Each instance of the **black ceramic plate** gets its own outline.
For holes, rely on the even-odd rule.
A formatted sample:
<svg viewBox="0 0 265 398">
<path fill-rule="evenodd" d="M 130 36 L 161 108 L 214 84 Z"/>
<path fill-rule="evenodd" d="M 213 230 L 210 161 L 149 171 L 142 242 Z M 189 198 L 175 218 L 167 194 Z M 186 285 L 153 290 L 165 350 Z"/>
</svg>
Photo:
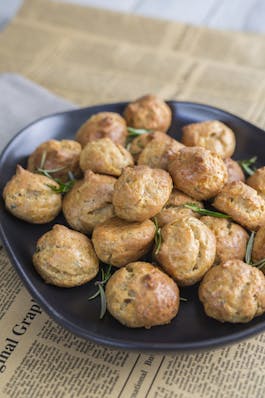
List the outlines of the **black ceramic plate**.
<svg viewBox="0 0 265 398">
<path fill-rule="evenodd" d="M 148 330 L 142 329 L 131 329 L 124 327 L 107 313 L 103 320 L 99 320 L 100 300 L 88 301 L 88 297 L 94 293 L 95 289 L 93 281 L 80 287 L 68 289 L 58 288 L 45 284 L 35 271 L 32 265 L 32 256 L 37 239 L 55 223 L 63 223 L 64 219 L 61 215 L 52 223 L 44 225 L 35 225 L 20 221 L 4 210 L 4 204 L 1 198 L 0 207 L 1 231 L 1 238 L 16 270 L 29 291 L 47 313 L 56 321 L 77 335 L 94 342 L 124 349 L 129 349 L 155 351 L 191 351 L 205 349 L 209 349 L 234 342 L 265 330 L 265 316 L 255 318 L 251 323 L 232 325 L 227 323 L 223 324 L 205 316 L 202 307 L 197 298 L 197 286 L 181 290 L 181 295 L 189 300 L 182 302 L 178 316 L 169 325 L 154 327 Z M 51 139 L 73 138 L 78 127 L 89 117 L 95 113 L 102 111 L 111 111 L 122 113 L 126 103 L 103 105 L 61 113 L 44 118 L 32 124 L 24 129 L 11 141 L 2 154 L 0 161 L 0 192 L 15 172 L 16 163 L 25 166 L 27 157 L 41 142 Z M 231 114 L 209 106 L 185 102 L 172 102 L 170 104 L 173 114 L 173 123 L 168 133 L 179 140 L 182 126 L 189 123 L 212 119 L 218 119 L 230 126 L 236 132 L 237 146 L 234 159 L 244 159 L 257 155 L 259 165 L 265 165 L 265 135 L 263 131 L 247 122 Z"/>
</svg>

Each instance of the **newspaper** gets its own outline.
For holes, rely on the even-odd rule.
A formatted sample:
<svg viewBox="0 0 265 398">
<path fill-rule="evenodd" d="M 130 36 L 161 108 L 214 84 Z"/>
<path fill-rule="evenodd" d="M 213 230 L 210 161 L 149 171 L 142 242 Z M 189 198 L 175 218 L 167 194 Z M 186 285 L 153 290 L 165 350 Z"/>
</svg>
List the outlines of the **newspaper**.
<svg viewBox="0 0 265 398">
<path fill-rule="evenodd" d="M 265 127 L 265 107 L 264 36 L 214 31 L 170 22 L 149 19 L 42 0 L 28 0 L 14 21 L 0 36 L 0 72 L 17 72 L 42 85 L 53 92 L 81 105 L 119 101 L 137 97 L 151 91 L 169 99 L 193 100 L 219 106 Z M 143 398 L 190 398 L 259 398 L 265 396 L 264 360 L 265 354 L 265 334 L 261 334 L 246 341 L 213 351 L 190 354 L 144 354 L 111 349 L 88 342 L 73 335 L 51 320 L 30 296 L 16 274 L 2 247 L 0 253 L 0 285 L 1 289 L 0 306 L 0 397 L 34 397 Z"/>
</svg>

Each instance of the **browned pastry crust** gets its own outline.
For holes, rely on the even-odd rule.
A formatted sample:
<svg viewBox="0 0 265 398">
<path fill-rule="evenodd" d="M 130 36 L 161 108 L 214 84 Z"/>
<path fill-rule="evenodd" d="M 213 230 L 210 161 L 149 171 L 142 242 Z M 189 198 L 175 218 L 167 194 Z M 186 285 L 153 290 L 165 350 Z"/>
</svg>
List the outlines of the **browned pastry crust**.
<svg viewBox="0 0 265 398">
<path fill-rule="evenodd" d="M 71 191 L 66 194 L 63 201 L 63 212 L 67 221 L 72 228 L 83 233 L 91 233 L 96 225 L 114 216 L 114 211 L 112 203 L 112 199 L 114 190 L 114 186 L 116 179 L 112 177 L 103 175 L 95 174 L 89 170 L 85 172 L 84 179 L 76 182 Z"/>
<path fill-rule="evenodd" d="M 76 134 L 76 139 L 81 145 L 83 147 L 89 142 L 97 140 L 103 138 L 109 138 L 116 143 L 124 146 L 126 142 L 127 135 L 128 135 L 126 123 L 124 119 L 117 113 L 111 112 L 100 112 L 90 117 L 79 129 Z"/>
<path fill-rule="evenodd" d="M 14 216 L 30 223 L 42 224 L 52 221 L 58 214 L 61 211 L 62 203 L 61 195 L 53 191 L 50 186 L 55 188 L 59 188 L 59 185 L 54 181 L 49 178 L 39 174 L 32 173 L 24 169 L 18 165 L 16 169 L 16 173 L 6 185 L 3 191 L 3 197 L 6 207 Z"/>
<path fill-rule="evenodd" d="M 42 168 L 48 171 L 50 170 L 61 169 L 56 172 L 52 172 L 51 175 L 54 178 L 58 178 L 64 182 L 69 180 L 69 171 L 76 177 L 80 177 L 81 173 L 79 166 L 79 161 L 81 150 L 81 146 L 78 142 L 71 140 L 50 140 L 45 142 L 38 146 L 28 159 L 27 169 L 32 172 L 34 172 L 41 167 L 42 159 L 44 159 L 43 163 Z"/>
<path fill-rule="evenodd" d="M 171 122 L 172 116 L 170 107 L 162 100 L 158 97 L 154 95 L 146 95 L 138 99 L 133 102 L 129 103 L 124 112 L 124 117 L 126 121 L 128 126 L 136 128 L 142 128 L 150 130 L 157 131 L 165 132 L 169 129 Z"/>
<path fill-rule="evenodd" d="M 222 189 L 227 181 L 228 176 L 226 167 L 222 159 L 217 154 L 213 153 L 206 149 L 201 147 L 188 147 L 180 150 L 169 164 L 168 170 L 172 177 L 174 183 L 177 188 L 192 197 L 198 200 L 206 200 L 211 198 L 218 194 Z"/>
<path fill-rule="evenodd" d="M 154 223 L 150 220 L 146 220 L 142 222 L 128 222 L 117 217 L 110 219 L 99 225 L 93 230 L 92 240 L 95 250 L 99 259 L 105 263 L 120 267 L 125 265 L 133 261 L 137 261 L 151 249 L 154 240 L 156 228 Z"/>
<path fill-rule="evenodd" d="M 261 271 L 239 260 L 230 260 L 210 269 L 205 276 L 199 287 L 199 300 L 203 303 L 204 309 L 207 315 L 222 322 L 241 323 L 249 322 L 255 317 L 261 315 L 265 312 L 265 276 Z"/>
<path fill-rule="evenodd" d="M 236 259 L 243 260 L 245 256 L 247 243 L 249 238 L 249 236 L 245 229 L 230 220 L 221 218 L 217 218 L 209 216 L 205 216 L 200 219 L 215 235 L 216 239 L 216 252 L 215 265 L 220 263 L 232 259 Z"/>
<path fill-rule="evenodd" d="M 235 134 L 230 128 L 220 121 L 214 120 L 190 124 L 183 127 L 183 134 L 182 141 L 184 145 L 189 146 L 200 146 L 205 148 L 215 153 L 216 153 L 224 159 L 232 156 L 234 152 L 236 144 Z"/>
<path fill-rule="evenodd" d="M 257 230 L 261 226 L 265 224 L 265 202 L 263 198 L 257 194 L 257 191 L 249 186 L 240 181 L 236 181 L 226 185 L 222 191 L 217 195 L 212 205 L 219 210 L 231 216 L 233 220 L 250 230 Z"/>
<path fill-rule="evenodd" d="M 149 328 L 156 325 L 168 324 L 177 314 L 179 307 L 179 290 L 175 282 L 168 276 L 157 268 L 150 264 L 145 262 L 134 262 L 120 269 L 112 275 L 106 286 L 106 298 L 108 311 L 120 322 L 127 327 L 135 328 L 142 327 Z"/>
<path fill-rule="evenodd" d="M 213 232 L 204 224 L 199 220 L 194 217 L 187 217 L 164 226 L 161 230 L 162 242 L 158 252 L 154 256 L 164 270 L 181 286 L 189 286 L 194 284 L 199 281 L 208 270 L 212 266 L 214 262 L 216 251 L 216 241 Z"/>
<path fill-rule="evenodd" d="M 150 139 L 139 155 L 137 163 L 139 165 L 147 165 L 152 168 L 160 168 L 166 170 L 168 169 L 168 163 L 177 152 L 184 147 L 183 145 L 171 137 L 164 133 L 159 132 L 150 133 Z"/>
<path fill-rule="evenodd" d="M 246 183 L 253 188 L 265 199 L 265 167 L 263 167 L 256 170 L 253 175 L 252 175 L 247 179 Z"/>
<path fill-rule="evenodd" d="M 202 202 L 196 200 L 176 189 L 173 189 L 170 195 L 169 199 L 163 208 L 156 216 L 159 227 L 161 227 L 168 223 L 176 221 L 177 219 L 181 219 L 185 217 L 193 216 L 199 219 L 200 215 L 188 208 L 184 207 L 185 204 L 190 203 L 197 205 L 199 208 L 203 208 Z"/>
<path fill-rule="evenodd" d="M 239 166 L 238 162 L 230 158 L 228 158 L 224 160 L 225 166 L 226 164 L 228 174 L 228 178 L 227 183 L 229 183 L 235 181 L 240 181 L 245 182 L 245 177 L 241 167 Z"/>
<path fill-rule="evenodd" d="M 81 285 L 91 280 L 97 275 L 99 268 L 99 263 L 90 240 L 84 235 L 76 231 L 71 230 L 63 225 L 55 225 L 50 231 L 46 233 L 37 241 L 36 250 L 33 256 L 33 263 L 37 271 L 46 282 L 61 287 L 72 287 Z"/>
<path fill-rule="evenodd" d="M 134 167 L 129 167 L 124 169 L 122 174 L 116 182 L 113 197 L 113 203 L 116 215 L 119 217 L 128 221 L 143 221 L 152 217 L 161 210 L 169 198 L 172 188 L 172 181 L 170 176 L 166 171 L 159 169 L 153 169 L 146 166 L 136 166 Z"/>
<path fill-rule="evenodd" d="M 131 154 L 122 146 L 113 142 L 110 138 L 103 138 L 98 140 L 87 143 L 83 149 L 80 156 L 80 168 L 84 171 L 89 169 L 96 173 L 109 175 L 116 176 L 120 176 L 122 171 L 125 167 L 134 165 L 134 161 Z"/>
</svg>

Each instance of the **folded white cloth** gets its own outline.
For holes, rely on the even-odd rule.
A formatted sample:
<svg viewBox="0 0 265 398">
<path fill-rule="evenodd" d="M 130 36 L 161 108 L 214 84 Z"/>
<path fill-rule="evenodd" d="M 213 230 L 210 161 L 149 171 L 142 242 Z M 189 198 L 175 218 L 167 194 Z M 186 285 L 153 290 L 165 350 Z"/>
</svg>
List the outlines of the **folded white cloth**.
<svg viewBox="0 0 265 398">
<path fill-rule="evenodd" d="M 0 152 L 15 134 L 24 127 L 39 118 L 50 114 L 75 108 L 76 106 L 65 100 L 51 93 L 42 87 L 34 83 L 19 75 L 8 73 L 0 74 Z"/>
</svg>

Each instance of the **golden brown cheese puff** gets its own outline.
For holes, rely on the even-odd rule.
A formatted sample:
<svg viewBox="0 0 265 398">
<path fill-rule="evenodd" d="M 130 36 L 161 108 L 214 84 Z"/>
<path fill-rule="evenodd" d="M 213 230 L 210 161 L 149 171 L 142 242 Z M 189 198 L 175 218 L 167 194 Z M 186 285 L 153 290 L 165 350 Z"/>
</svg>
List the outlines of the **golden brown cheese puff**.
<svg viewBox="0 0 265 398">
<path fill-rule="evenodd" d="M 226 167 L 222 159 L 216 154 L 208 150 L 201 147 L 188 147 L 180 150 L 169 164 L 168 168 L 174 183 L 177 188 L 192 197 L 198 200 L 206 200 L 211 198 L 218 194 L 222 189 L 227 181 L 228 176 Z"/>
<path fill-rule="evenodd" d="M 235 134 L 230 128 L 223 123 L 214 119 L 213 121 L 208 121 L 190 124 L 183 127 L 182 131 L 183 131 L 182 141 L 184 145 L 189 146 L 200 146 L 205 148 L 217 154 L 224 159 L 232 156 L 234 152 L 236 144 Z"/>
<path fill-rule="evenodd" d="M 263 167 L 256 170 L 253 175 L 252 175 L 247 179 L 246 183 L 253 188 L 264 198 L 265 198 L 265 167 Z"/>
<path fill-rule="evenodd" d="M 76 134 L 76 139 L 81 145 L 83 147 L 89 142 L 97 140 L 103 138 L 109 138 L 116 143 L 124 146 L 125 144 L 128 133 L 126 123 L 124 119 L 117 113 L 111 112 L 100 112 L 90 117 L 79 129 Z"/>
<path fill-rule="evenodd" d="M 33 256 L 33 263 L 37 271 L 46 282 L 61 287 L 72 287 L 81 285 L 91 280 L 97 275 L 99 268 L 99 263 L 90 240 L 84 235 L 78 232 L 72 230 L 62 225 L 55 225 L 50 231 L 46 233 L 37 241 L 36 250 Z"/>
<path fill-rule="evenodd" d="M 151 139 L 146 145 L 141 152 L 138 157 L 138 162 L 137 160 L 138 165 L 146 165 L 152 168 L 160 168 L 166 170 L 168 169 L 168 163 L 177 152 L 184 147 L 182 144 L 175 140 L 171 137 L 164 133 L 158 132 L 150 133 Z"/>
<path fill-rule="evenodd" d="M 115 144 L 111 139 L 107 138 L 103 138 L 96 141 L 93 141 L 86 144 L 81 153 L 80 160 L 80 166 L 83 171 L 89 169 L 96 173 L 111 175 L 116 176 L 120 176 L 122 171 L 125 167 L 134 165 L 134 161 L 131 154 L 123 147 L 119 144 Z"/>
<path fill-rule="evenodd" d="M 265 226 L 262 226 L 257 232 L 254 239 L 252 254 L 252 260 L 253 262 L 257 262 L 264 259 L 265 257 Z M 265 273 L 265 265 L 261 270 Z"/>
<path fill-rule="evenodd" d="M 245 182 L 245 177 L 241 167 L 239 165 L 236 161 L 230 158 L 224 159 L 224 161 L 227 168 L 228 176 L 227 184 L 228 183 L 235 181 L 240 181 Z"/>
<path fill-rule="evenodd" d="M 181 219 L 188 216 L 193 216 L 199 219 L 200 215 L 190 209 L 184 207 L 185 204 L 190 203 L 194 204 L 200 208 L 204 208 L 202 202 L 196 200 L 176 189 L 173 189 L 170 195 L 169 199 L 166 204 L 163 208 L 156 216 L 159 228 L 164 226 L 164 225 L 177 220 L 177 219 Z"/>
<path fill-rule="evenodd" d="M 216 250 L 215 265 L 220 263 L 232 259 L 236 259 L 243 260 L 245 256 L 247 243 L 249 238 L 248 233 L 239 225 L 234 223 L 229 220 L 221 218 L 217 218 L 208 216 L 205 216 L 200 219 L 215 235 L 216 239 Z"/>
<path fill-rule="evenodd" d="M 84 179 L 76 182 L 70 192 L 65 195 L 63 202 L 63 212 L 67 221 L 72 228 L 83 233 L 91 233 L 96 225 L 114 216 L 114 210 L 112 204 L 112 200 L 116 179 L 112 177 L 103 175 L 95 174 L 89 170 L 85 172 Z"/>
<path fill-rule="evenodd" d="M 136 163 L 141 153 L 146 146 L 152 139 L 154 133 L 144 133 L 146 134 L 142 134 L 133 139 L 129 145 L 129 150 L 133 157 Z"/>
<path fill-rule="evenodd" d="M 146 95 L 128 104 L 124 112 L 124 117 L 126 121 L 128 126 L 135 128 L 140 128 L 157 131 L 166 132 L 169 128 L 171 124 L 172 116 L 171 110 L 169 106 L 162 100 L 158 97 L 154 95 Z"/>
<path fill-rule="evenodd" d="M 132 222 L 130 223 L 117 217 L 110 219 L 95 227 L 92 237 L 92 241 L 96 252 L 99 259 L 105 263 L 120 267 L 125 265 L 130 262 L 138 260 L 150 250 L 154 239 L 156 229 L 154 223 L 150 220 L 146 220 L 142 222 Z"/>
<path fill-rule="evenodd" d="M 38 146 L 28 159 L 27 169 L 33 172 L 37 171 L 39 167 L 46 170 L 62 169 L 56 172 L 52 172 L 51 175 L 54 178 L 58 178 L 62 181 L 66 181 L 69 180 L 69 172 L 71 172 L 75 177 L 79 177 L 81 175 L 81 171 L 79 167 L 79 161 L 81 150 L 81 146 L 78 142 L 71 140 L 64 140 L 60 141 L 54 140 L 50 140 L 45 142 Z"/>
<path fill-rule="evenodd" d="M 111 315 L 124 325 L 128 327 L 136 328 L 141 327 L 149 328 L 156 325 L 168 324 L 177 315 L 179 307 L 179 290 L 175 282 L 168 276 L 157 268 L 150 264 L 145 262 L 133 262 L 115 272 L 109 280 L 106 286 L 106 296 L 107 308 Z"/>
<path fill-rule="evenodd" d="M 249 322 L 255 317 L 261 315 L 265 312 L 265 276 L 261 271 L 237 259 L 233 259 L 225 262 L 217 266 L 210 269 L 205 276 L 199 287 L 199 300 L 203 303 L 204 309 L 207 315 L 221 322 L 242 323 Z"/>
<path fill-rule="evenodd" d="M 216 240 L 214 234 L 208 227 L 199 220 L 194 217 L 188 217 L 166 225 L 161 230 L 162 241 L 159 250 L 154 256 L 164 270 L 181 286 L 189 286 L 194 284 L 199 281 L 208 270 L 212 266 L 214 262 L 216 251 Z"/>
<path fill-rule="evenodd" d="M 53 191 L 49 185 L 55 188 L 59 188 L 58 184 L 49 178 L 42 175 L 29 172 L 18 165 L 16 169 L 16 173 L 6 185 L 3 192 L 3 197 L 6 207 L 14 216 L 30 223 L 42 224 L 52 221 L 58 214 L 61 210 L 62 204 L 62 200 L 61 195 Z"/>
<path fill-rule="evenodd" d="M 172 181 L 170 176 L 166 171 L 159 169 L 152 169 L 147 166 L 136 166 L 124 169 L 122 174 L 116 182 L 113 197 L 113 203 L 116 215 L 119 217 L 128 221 L 143 221 L 152 217 L 161 210 L 169 198 L 172 188 Z"/>
<path fill-rule="evenodd" d="M 257 191 L 249 186 L 240 181 L 236 181 L 226 185 L 222 191 L 217 195 L 212 205 L 219 210 L 231 216 L 233 220 L 250 230 L 257 230 L 261 226 L 265 224 L 265 202 L 263 198 L 257 194 Z"/>
</svg>

